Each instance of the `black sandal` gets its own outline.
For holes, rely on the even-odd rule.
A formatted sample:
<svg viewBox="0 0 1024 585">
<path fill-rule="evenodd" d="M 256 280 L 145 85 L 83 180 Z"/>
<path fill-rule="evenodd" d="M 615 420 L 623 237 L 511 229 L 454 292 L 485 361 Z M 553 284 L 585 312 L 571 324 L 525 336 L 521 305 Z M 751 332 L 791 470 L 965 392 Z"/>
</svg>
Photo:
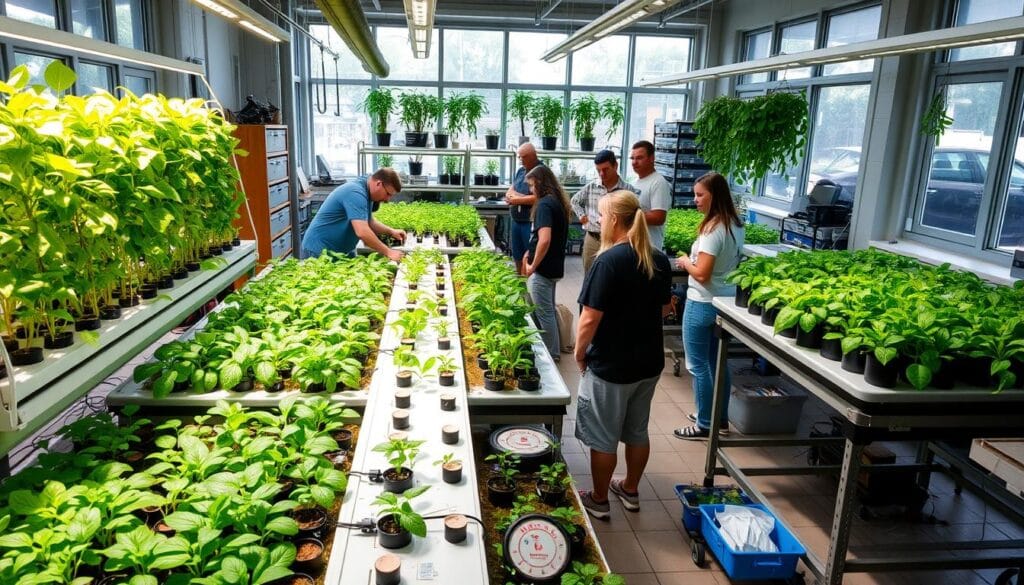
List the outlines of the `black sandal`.
<svg viewBox="0 0 1024 585">
<path fill-rule="evenodd" d="M 705 439 L 709 437 L 709 432 L 707 429 L 703 429 L 696 425 L 685 427 L 673 430 L 674 437 L 685 440 Z"/>
</svg>

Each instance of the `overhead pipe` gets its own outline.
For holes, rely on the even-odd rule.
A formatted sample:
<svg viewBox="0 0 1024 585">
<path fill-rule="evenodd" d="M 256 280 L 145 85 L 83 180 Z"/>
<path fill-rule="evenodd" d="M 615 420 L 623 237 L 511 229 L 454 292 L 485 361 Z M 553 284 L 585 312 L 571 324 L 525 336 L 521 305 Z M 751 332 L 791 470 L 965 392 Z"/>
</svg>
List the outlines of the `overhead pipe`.
<svg viewBox="0 0 1024 585">
<path fill-rule="evenodd" d="M 388 77 L 390 70 L 389 66 L 376 44 L 369 26 L 358 0 L 315 0 L 325 20 L 333 27 L 352 52 L 361 62 L 364 70 L 379 77 Z"/>
</svg>

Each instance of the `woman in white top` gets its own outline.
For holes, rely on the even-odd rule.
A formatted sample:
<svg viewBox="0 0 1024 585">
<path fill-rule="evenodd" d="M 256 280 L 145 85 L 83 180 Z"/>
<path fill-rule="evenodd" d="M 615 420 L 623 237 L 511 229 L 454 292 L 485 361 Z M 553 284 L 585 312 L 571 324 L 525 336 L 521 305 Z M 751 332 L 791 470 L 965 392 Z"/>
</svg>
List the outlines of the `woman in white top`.
<svg viewBox="0 0 1024 585">
<path fill-rule="evenodd" d="M 698 235 L 689 256 L 681 256 L 676 261 L 677 267 L 689 272 L 687 299 L 683 316 L 683 337 L 686 366 L 691 376 L 697 412 L 688 416 L 695 424 L 674 430 L 674 435 L 681 439 L 696 439 L 708 437 L 715 385 L 713 365 L 718 349 L 719 341 L 713 333 L 717 313 L 711 302 L 714 296 L 735 295 L 735 287 L 724 282 L 724 277 L 738 266 L 744 241 L 744 228 L 735 208 L 727 180 L 720 173 L 710 172 L 699 178 L 694 185 L 695 201 L 698 210 L 705 216 L 698 229 Z M 722 411 L 722 434 L 728 433 L 728 390 L 725 394 L 726 403 Z M 726 388 L 731 383 L 726 370 Z"/>
</svg>

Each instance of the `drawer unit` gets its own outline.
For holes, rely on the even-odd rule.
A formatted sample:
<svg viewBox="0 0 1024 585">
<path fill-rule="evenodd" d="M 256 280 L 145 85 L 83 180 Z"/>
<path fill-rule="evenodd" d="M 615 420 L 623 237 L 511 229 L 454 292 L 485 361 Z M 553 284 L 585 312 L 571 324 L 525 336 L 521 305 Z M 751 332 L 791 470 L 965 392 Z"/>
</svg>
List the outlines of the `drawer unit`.
<svg viewBox="0 0 1024 585">
<path fill-rule="evenodd" d="M 291 248 L 291 230 L 289 230 L 283 234 L 271 243 L 271 248 L 272 258 L 279 259 L 287 255 Z"/>
<path fill-rule="evenodd" d="M 285 152 L 287 151 L 287 132 L 285 129 L 269 128 L 266 131 L 266 149 L 268 153 Z"/>
<path fill-rule="evenodd" d="M 273 209 L 289 201 L 289 186 L 288 182 L 282 182 L 269 187 L 268 200 L 269 209 Z"/>
<path fill-rule="evenodd" d="M 287 178 L 288 174 L 288 155 L 283 155 L 267 159 L 267 182 L 272 183 Z"/>
<path fill-rule="evenodd" d="M 290 206 L 287 206 L 271 214 L 270 219 L 270 233 L 272 237 L 290 226 L 291 221 L 290 212 Z"/>
</svg>

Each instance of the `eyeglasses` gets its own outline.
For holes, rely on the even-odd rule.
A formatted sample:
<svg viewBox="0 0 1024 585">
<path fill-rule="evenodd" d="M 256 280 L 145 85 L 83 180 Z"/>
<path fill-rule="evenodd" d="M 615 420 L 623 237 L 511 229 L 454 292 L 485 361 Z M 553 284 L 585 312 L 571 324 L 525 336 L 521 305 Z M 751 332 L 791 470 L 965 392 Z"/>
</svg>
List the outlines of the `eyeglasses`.
<svg viewBox="0 0 1024 585">
<path fill-rule="evenodd" d="M 378 180 L 379 184 L 385 189 L 386 197 L 391 198 L 393 197 L 398 193 L 387 185 L 382 180 Z"/>
</svg>

